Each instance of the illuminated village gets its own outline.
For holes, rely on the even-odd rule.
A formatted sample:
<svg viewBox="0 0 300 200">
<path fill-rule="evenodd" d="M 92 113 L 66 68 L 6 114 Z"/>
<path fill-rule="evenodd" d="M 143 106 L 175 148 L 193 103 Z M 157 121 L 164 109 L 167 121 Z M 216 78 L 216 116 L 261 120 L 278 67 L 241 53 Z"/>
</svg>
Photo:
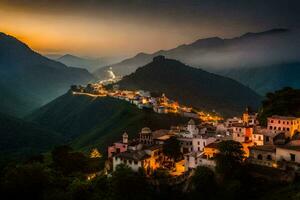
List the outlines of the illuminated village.
<svg viewBox="0 0 300 200">
<path fill-rule="evenodd" d="M 114 85 L 113 89 L 109 90 L 105 88 L 105 87 L 102 81 L 101 83 L 89 84 L 85 87 L 81 86 L 77 86 L 75 85 L 71 87 L 71 92 L 75 95 L 86 95 L 94 97 L 106 97 L 106 96 L 110 97 L 115 98 L 129 102 L 134 105 L 135 105 L 140 109 L 151 109 L 155 112 L 161 114 L 176 114 L 185 117 L 199 119 L 203 121 L 210 122 L 214 122 L 218 121 L 223 118 L 218 115 L 213 113 L 209 113 L 202 111 L 198 111 L 197 109 L 179 104 L 179 103 L 168 98 L 163 94 L 158 97 L 152 97 L 150 92 L 142 90 L 136 91 L 123 90 L 119 90 L 118 85 Z M 109 82 L 111 84 L 114 79 L 110 79 Z"/>
</svg>

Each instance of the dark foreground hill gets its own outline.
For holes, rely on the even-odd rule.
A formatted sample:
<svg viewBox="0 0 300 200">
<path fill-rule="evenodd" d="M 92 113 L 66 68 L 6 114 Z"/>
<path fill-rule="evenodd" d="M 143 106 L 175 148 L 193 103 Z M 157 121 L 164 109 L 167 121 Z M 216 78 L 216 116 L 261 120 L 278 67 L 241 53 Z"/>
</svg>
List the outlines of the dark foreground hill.
<svg viewBox="0 0 300 200">
<path fill-rule="evenodd" d="M 94 79 L 94 77 L 87 71 L 83 69 L 68 67 L 65 65 L 47 58 L 33 51 L 25 44 L 15 38 L 0 32 L 0 87 L 1 91 L 0 96 L 1 103 L 0 108 L 1 112 L 16 116 L 22 116 L 27 114 L 34 109 L 35 109 L 61 95 L 73 84 L 85 84 Z"/>
<path fill-rule="evenodd" d="M 118 83 L 121 88 L 134 90 L 141 89 L 159 93 L 164 93 L 170 98 L 178 101 L 183 104 L 192 106 L 209 111 L 215 110 L 226 116 L 230 116 L 238 114 L 243 111 L 247 105 L 257 109 L 260 102 L 261 97 L 247 87 L 234 80 L 207 72 L 203 70 L 190 67 L 178 61 L 169 59 L 165 59 L 162 57 L 156 57 L 153 62 L 137 69 L 136 72 L 130 75 L 126 76 Z"/>
<path fill-rule="evenodd" d="M 154 130 L 159 129 L 170 128 L 171 125 L 186 123 L 189 119 L 171 115 L 163 115 L 155 113 L 150 110 L 141 110 L 125 101 L 120 100 L 108 97 L 100 97 L 96 98 L 88 96 L 75 96 L 70 93 L 67 93 L 34 112 L 29 118 L 30 119 L 50 129 L 52 129 L 62 133 L 72 143 L 75 148 L 84 149 L 89 149 L 95 147 L 105 150 L 108 145 L 112 142 L 120 139 L 124 131 L 128 133 L 130 138 L 136 135 L 142 128 L 147 126 Z"/>
<path fill-rule="evenodd" d="M 24 158 L 28 156 L 35 155 L 46 151 L 63 142 L 63 137 L 59 134 L 55 132 L 47 130 L 41 127 L 34 123 L 27 122 L 23 120 L 19 119 L 0 113 L 0 164 L 6 160 L 10 160 Z"/>
</svg>

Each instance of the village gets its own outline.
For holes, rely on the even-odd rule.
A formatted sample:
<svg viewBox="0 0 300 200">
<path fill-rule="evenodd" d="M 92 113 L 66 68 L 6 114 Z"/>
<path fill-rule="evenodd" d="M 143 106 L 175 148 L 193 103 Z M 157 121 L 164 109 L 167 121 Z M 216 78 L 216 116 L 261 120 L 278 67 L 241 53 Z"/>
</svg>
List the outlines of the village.
<svg viewBox="0 0 300 200">
<path fill-rule="evenodd" d="M 208 112 L 200 111 L 194 108 L 182 105 L 175 101 L 170 99 L 164 94 L 160 96 L 153 97 L 149 91 L 139 90 L 138 91 L 120 90 L 117 84 L 113 85 L 112 89 L 107 89 L 101 81 L 100 83 L 89 84 L 85 87 L 83 86 L 79 86 L 75 85 L 71 86 L 71 91 L 73 95 L 85 95 L 95 97 L 110 97 L 126 101 L 136 106 L 140 109 L 150 109 L 157 113 L 162 114 L 176 114 L 185 117 L 197 119 L 200 119 L 201 121 L 212 122 L 220 121 L 223 118 L 217 114 L 213 112 L 209 113 Z"/>
<path fill-rule="evenodd" d="M 112 90 L 107 90 L 102 83 L 96 84 L 89 84 L 85 87 L 81 86 L 72 86 L 71 91 L 73 95 L 87 95 L 95 97 L 111 97 L 126 101 L 136 106 L 140 109 L 151 109 L 155 112 L 161 114 L 177 114 L 191 119 L 184 125 L 177 125 L 173 126 L 168 130 L 152 130 L 148 127 L 145 127 L 138 133 L 136 138 L 130 138 L 126 132 L 120 135 L 120 140 L 109 146 L 107 150 L 107 159 L 106 171 L 109 172 L 116 170 L 117 166 L 121 164 L 126 165 L 136 172 L 142 168 L 149 177 L 158 173 L 162 173 L 167 174 L 172 177 L 177 177 L 184 176 L 199 166 L 204 166 L 214 169 L 216 165 L 214 157 L 218 154 L 218 144 L 223 141 L 232 140 L 238 142 L 242 145 L 244 153 L 244 162 L 256 165 L 285 170 L 290 169 L 297 172 L 300 166 L 300 118 L 274 115 L 268 118 L 266 126 L 260 125 L 258 119 L 258 113 L 253 113 L 247 107 L 242 116 L 231 118 L 224 120 L 221 116 L 211 114 L 181 105 L 177 102 L 169 99 L 163 94 L 158 97 L 152 97 L 149 91 L 133 91 L 121 90 L 115 85 Z M 178 156 L 173 157 L 165 153 L 164 146 L 172 139 L 178 141 L 180 152 L 177 152 Z M 200 124 L 195 124 L 198 119 Z"/>
<path fill-rule="evenodd" d="M 171 176 L 184 176 L 199 166 L 205 166 L 214 170 L 216 163 L 214 158 L 218 153 L 218 144 L 223 141 L 228 140 L 232 140 L 241 143 L 245 154 L 244 162 L 249 164 L 262 166 L 270 168 L 284 170 L 288 169 L 298 173 L 300 165 L 300 141 L 299 137 L 300 127 L 300 118 L 274 115 L 268 118 L 266 127 L 260 126 L 257 119 L 257 113 L 251 113 L 247 108 L 242 116 L 228 119 L 223 122 L 218 122 L 212 123 L 202 122 L 198 124 L 192 119 L 184 126 L 173 126 L 168 130 L 152 130 L 146 126 L 138 133 L 138 137 L 130 139 L 127 133 L 120 134 L 120 141 L 116 142 L 108 147 L 108 162 L 112 171 L 116 170 L 117 166 L 121 164 L 126 165 L 136 172 L 141 169 L 145 170 L 146 174 L 150 176 L 154 174 L 159 170 L 164 171 Z M 165 145 L 171 138 L 176 139 L 180 146 L 180 156 L 175 159 L 164 154 Z"/>
</svg>

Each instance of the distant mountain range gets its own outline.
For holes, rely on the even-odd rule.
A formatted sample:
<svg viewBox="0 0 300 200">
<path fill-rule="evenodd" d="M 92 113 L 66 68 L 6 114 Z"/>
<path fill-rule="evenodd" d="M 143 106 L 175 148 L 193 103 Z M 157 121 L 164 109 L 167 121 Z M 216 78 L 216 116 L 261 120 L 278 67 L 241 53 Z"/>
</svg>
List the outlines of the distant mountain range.
<svg viewBox="0 0 300 200">
<path fill-rule="evenodd" d="M 112 64 L 120 61 L 123 60 L 123 57 L 111 57 L 91 58 L 85 58 L 77 56 L 70 54 L 61 55 L 57 54 L 49 54 L 45 56 L 51 59 L 62 63 L 70 67 L 74 67 L 86 69 L 90 72 L 93 72 L 100 68 L 105 67 Z"/>
<path fill-rule="evenodd" d="M 110 66 L 116 74 L 122 76 L 131 74 L 139 67 L 151 62 L 152 58 L 159 55 L 163 55 L 170 58 L 179 60 L 193 67 L 204 69 L 208 71 L 233 78 L 248 86 L 263 95 L 267 92 L 272 91 L 287 86 L 292 83 L 294 87 L 299 87 L 300 80 L 292 75 L 300 69 L 300 48 L 299 43 L 298 30 L 274 29 L 268 31 L 256 33 L 247 33 L 239 37 L 228 39 L 224 39 L 217 37 L 202 39 L 196 41 L 190 44 L 185 44 L 169 50 L 161 50 L 152 54 L 140 53 L 133 57 L 116 64 Z M 105 78 L 107 68 L 103 67 L 93 73 L 99 78 Z M 253 73 L 257 74 L 257 78 L 251 75 Z M 268 79 L 265 72 L 268 72 Z M 284 74 L 287 76 L 280 76 Z"/>
<path fill-rule="evenodd" d="M 89 150 L 96 147 L 105 152 L 107 145 L 121 138 L 124 131 L 128 133 L 130 138 L 136 135 L 143 127 L 147 126 L 154 130 L 159 129 L 168 129 L 171 125 L 184 124 L 190 119 L 171 115 L 163 115 L 152 112 L 154 111 L 141 110 L 125 101 L 107 97 L 100 97 L 96 98 L 88 96 L 75 96 L 70 93 L 68 93 L 37 110 L 34 113 L 27 117 L 27 119 L 48 128 L 59 132 L 77 149 Z"/>
<path fill-rule="evenodd" d="M 170 98 L 178 101 L 182 104 L 191 106 L 209 111 L 215 110 L 226 116 L 238 115 L 244 110 L 246 106 L 257 108 L 261 101 L 261 97 L 251 89 L 234 80 L 207 72 L 201 69 L 197 69 L 186 65 L 176 60 L 166 59 L 162 56 L 158 56 L 153 59 L 153 61 L 143 67 L 138 68 L 134 73 L 124 77 L 121 81 L 117 83 L 122 89 L 127 89 L 136 90 L 141 89 L 159 93 L 165 93 Z"/>
<path fill-rule="evenodd" d="M 16 116 L 23 116 L 35 109 L 61 95 L 65 93 L 72 84 L 86 84 L 91 81 L 95 80 L 93 75 L 92 75 L 86 70 L 67 66 L 59 62 L 51 60 L 33 51 L 25 44 L 13 37 L 0 32 L 0 90 L 1 88 L 0 98 L 1 102 L 0 107 L 0 112 L 7 113 Z"/>
</svg>

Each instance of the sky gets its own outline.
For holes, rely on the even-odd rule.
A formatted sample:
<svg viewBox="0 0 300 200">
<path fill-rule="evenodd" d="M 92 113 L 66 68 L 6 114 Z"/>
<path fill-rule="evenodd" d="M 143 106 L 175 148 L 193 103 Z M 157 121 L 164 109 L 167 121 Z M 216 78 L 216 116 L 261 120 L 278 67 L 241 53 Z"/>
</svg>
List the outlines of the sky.
<svg viewBox="0 0 300 200">
<path fill-rule="evenodd" d="M 217 36 L 225 38 L 229 38 L 241 35 L 247 32 L 257 32 L 275 28 L 300 28 L 300 1 L 296 0 L 217 0 L 81 0 L 0 0 L 0 31 L 16 37 L 26 43 L 35 50 L 44 54 L 62 54 L 69 53 L 84 56 L 96 57 L 111 56 L 131 56 L 141 52 L 151 53 L 163 49 L 170 49 L 182 44 L 190 43 L 198 39 Z"/>
</svg>

